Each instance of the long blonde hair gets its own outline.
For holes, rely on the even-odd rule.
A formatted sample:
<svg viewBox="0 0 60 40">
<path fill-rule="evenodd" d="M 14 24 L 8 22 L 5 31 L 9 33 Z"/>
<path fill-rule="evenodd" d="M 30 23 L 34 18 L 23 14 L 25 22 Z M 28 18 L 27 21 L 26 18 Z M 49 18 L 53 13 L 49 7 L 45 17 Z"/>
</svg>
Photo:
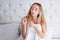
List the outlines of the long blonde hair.
<svg viewBox="0 0 60 40">
<path fill-rule="evenodd" d="M 27 21 L 31 20 L 30 21 L 32 20 L 31 11 L 32 6 L 36 4 L 37 5 L 39 6 L 40 10 L 37 16 L 38 20 L 38 24 L 39 22 L 42 26 L 43 23 L 46 27 L 46 20 L 45 20 L 43 11 L 42 7 L 43 6 L 39 3 L 36 2 L 32 4 L 27 15 L 28 16 L 24 16 L 29 20 Z"/>
</svg>

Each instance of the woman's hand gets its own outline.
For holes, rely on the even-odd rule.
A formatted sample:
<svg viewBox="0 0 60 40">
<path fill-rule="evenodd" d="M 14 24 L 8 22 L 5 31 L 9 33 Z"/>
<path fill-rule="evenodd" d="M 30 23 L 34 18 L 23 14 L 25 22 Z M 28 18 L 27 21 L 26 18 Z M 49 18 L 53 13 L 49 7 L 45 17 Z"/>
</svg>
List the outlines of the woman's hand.
<svg viewBox="0 0 60 40">
<path fill-rule="evenodd" d="M 22 24 L 25 25 L 27 24 L 27 18 L 23 18 L 22 20 Z"/>
<path fill-rule="evenodd" d="M 35 25 L 31 20 L 29 23 L 29 27 L 34 27 Z"/>
</svg>

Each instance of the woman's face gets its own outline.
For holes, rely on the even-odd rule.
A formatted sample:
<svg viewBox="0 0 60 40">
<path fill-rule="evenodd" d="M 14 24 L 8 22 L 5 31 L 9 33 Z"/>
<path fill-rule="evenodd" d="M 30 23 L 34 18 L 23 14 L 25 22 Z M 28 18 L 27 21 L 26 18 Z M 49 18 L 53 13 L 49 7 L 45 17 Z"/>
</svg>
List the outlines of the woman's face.
<svg viewBox="0 0 60 40">
<path fill-rule="evenodd" d="M 31 9 L 31 14 L 33 17 L 37 17 L 37 16 L 39 12 L 39 6 L 36 4 L 34 4 Z"/>
</svg>

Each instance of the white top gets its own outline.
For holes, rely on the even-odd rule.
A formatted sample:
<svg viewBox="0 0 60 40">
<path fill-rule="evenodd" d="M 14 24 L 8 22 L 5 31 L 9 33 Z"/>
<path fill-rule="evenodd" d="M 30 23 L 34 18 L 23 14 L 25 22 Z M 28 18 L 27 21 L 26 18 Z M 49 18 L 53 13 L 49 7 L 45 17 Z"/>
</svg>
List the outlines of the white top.
<svg viewBox="0 0 60 40">
<path fill-rule="evenodd" d="M 28 26 L 26 35 L 25 39 L 23 39 L 22 34 L 21 35 L 18 40 L 36 40 L 40 40 L 40 38 L 36 32 L 33 28 L 29 27 L 28 23 L 27 26 Z M 36 27 L 41 31 L 42 31 L 41 26 L 40 24 L 35 24 Z"/>
</svg>

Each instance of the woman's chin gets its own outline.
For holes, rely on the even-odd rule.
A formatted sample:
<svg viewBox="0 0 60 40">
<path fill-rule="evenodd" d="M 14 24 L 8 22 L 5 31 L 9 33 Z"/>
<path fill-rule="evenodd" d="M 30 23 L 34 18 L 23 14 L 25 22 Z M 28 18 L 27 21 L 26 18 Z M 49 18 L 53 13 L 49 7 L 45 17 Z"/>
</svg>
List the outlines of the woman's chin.
<svg viewBox="0 0 60 40">
<path fill-rule="evenodd" d="M 34 14 L 32 17 L 36 17 Z"/>
</svg>

